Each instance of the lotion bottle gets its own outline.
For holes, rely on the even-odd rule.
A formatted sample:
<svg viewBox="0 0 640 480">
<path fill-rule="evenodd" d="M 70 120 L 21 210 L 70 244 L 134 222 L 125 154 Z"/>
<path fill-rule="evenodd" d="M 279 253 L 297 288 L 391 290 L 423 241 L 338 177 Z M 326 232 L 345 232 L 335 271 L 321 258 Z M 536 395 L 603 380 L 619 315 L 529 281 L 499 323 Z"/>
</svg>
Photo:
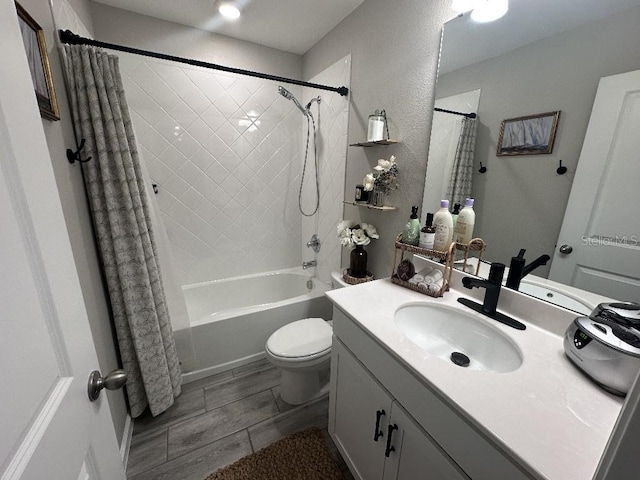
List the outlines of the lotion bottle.
<svg viewBox="0 0 640 480">
<path fill-rule="evenodd" d="M 401 238 L 403 243 L 416 246 L 419 244 L 420 232 L 420 224 L 417 213 L 418 209 L 418 206 L 413 206 L 411 215 L 409 220 L 405 226 Z"/>
<path fill-rule="evenodd" d="M 435 236 L 433 249 L 439 251 L 448 251 L 449 248 L 452 242 L 453 234 L 453 221 L 452 216 L 448 209 L 449 205 L 449 200 L 441 200 L 441 208 L 436 213 L 434 217 Z"/>
<path fill-rule="evenodd" d="M 473 210 L 474 200 L 473 198 L 467 198 L 465 202 L 465 206 L 460 213 L 455 227 L 456 241 L 462 243 L 467 244 L 472 240 L 475 221 L 475 211 Z"/>
</svg>

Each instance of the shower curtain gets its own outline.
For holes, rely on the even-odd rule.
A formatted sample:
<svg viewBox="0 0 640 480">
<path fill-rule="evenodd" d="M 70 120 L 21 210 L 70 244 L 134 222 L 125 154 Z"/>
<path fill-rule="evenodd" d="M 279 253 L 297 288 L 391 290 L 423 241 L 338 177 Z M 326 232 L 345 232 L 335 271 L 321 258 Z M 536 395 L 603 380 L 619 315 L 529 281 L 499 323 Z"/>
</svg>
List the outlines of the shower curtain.
<svg viewBox="0 0 640 480">
<path fill-rule="evenodd" d="M 93 159 L 83 164 L 83 174 L 112 307 L 118 343 L 124 369 L 128 375 L 126 387 L 132 417 L 139 417 L 148 405 L 153 416 L 158 415 L 171 406 L 181 390 L 181 374 L 157 256 L 157 250 L 151 227 L 151 217 L 130 117 L 124 94 L 117 58 L 93 47 L 83 46 L 65 46 L 65 63 L 76 137 L 87 141 L 84 153 Z"/>
<path fill-rule="evenodd" d="M 477 119 L 462 117 L 461 129 L 453 164 L 452 170 L 446 197 L 450 199 L 451 206 L 457 203 L 464 206 L 465 199 L 471 196 L 473 171 L 477 126 Z"/>
</svg>

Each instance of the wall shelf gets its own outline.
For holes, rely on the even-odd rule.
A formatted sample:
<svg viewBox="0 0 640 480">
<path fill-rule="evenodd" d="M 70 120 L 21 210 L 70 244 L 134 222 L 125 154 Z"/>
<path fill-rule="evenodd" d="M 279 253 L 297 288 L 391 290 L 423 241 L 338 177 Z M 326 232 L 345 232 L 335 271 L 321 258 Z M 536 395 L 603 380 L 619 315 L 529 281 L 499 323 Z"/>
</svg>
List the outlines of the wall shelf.
<svg viewBox="0 0 640 480">
<path fill-rule="evenodd" d="M 344 201 L 345 204 L 347 204 L 359 207 L 364 207 L 370 209 L 385 211 L 392 211 L 397 209 L 397 207 L 384 205 L 385 206 L 376 206 L 371 204 L 365 203 L 367 202 Z"/>
<path fill-rule="evenodd" d="M 350 144 L 350 146 L 365 147 L 371 147 L 379 145 L 387 145 L 396 144 L 400 142 L 396 140 L 387 139 L 389 140 L 370 141 Z"/>
</svg>

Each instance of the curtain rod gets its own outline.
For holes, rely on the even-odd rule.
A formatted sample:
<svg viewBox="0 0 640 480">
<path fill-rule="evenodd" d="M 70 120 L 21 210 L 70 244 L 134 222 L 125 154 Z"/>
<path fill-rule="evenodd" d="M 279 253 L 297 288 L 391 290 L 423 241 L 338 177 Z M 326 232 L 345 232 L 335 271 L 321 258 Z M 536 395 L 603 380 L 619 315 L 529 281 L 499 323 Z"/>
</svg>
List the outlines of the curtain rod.
<svg viewBox="0 0 640 480">
<path fill-rule="evenodd" d="M 299 85 L 338 93 L 342 96 L 348 95 L 349 90 L 346 86 L 334 87 L 297 80 L 243 69 L 236 68 L 165 54 L 114 44 L 99 41 L 82 37 L 68 30 L 59 30 L 59 37 L 61 42 L 70 45 L 89 45 L 155 58 L 201 67 L 270 80 L 278 82 Z"/>
<path fill-rule="evenodd" d="M 446 113 L 463 116 L 468 118 L 472 118 L 473 119 L 477 117 L 477 114 L 472 112 L 473 113 L 463 113 L 455 111 L 443 109 L 442 108 L 434 107 L 434 111 L 436 111 Z"/>
</svg>

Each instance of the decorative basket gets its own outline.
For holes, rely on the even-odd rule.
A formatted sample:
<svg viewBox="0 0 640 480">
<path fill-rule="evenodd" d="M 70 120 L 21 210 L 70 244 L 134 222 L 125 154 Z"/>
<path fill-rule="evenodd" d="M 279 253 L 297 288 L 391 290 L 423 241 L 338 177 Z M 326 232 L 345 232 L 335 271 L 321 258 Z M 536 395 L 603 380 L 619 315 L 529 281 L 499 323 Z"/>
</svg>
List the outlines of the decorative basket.
<svg viewBox="0 0 640 480">
<path fill-rule="evenodd" d="M 446 252 L 427 249 L 416 246 L 406 244 L 401 242 L 401 235 L 398 235 L 395 242 L 395 248 L 393 266 L 393 270 L 391 276 L 392 283 L 396 284 L 423 294 L 434 297 L 441 297 L 449 288 L 453 260 L 455 256 L 456 243 L 452 243 Z M 430 258 L 439 260 L 444 265 L 442 286 L 438 291 L 434 292 L 424 289 L 407 281 L 401 280 L 397 275 L 396 271 L 398 264 L 404 260 L 405 254 L 418 254 Z M 400 252 L 400 257 L 398 261 L 398 252 Z"/>
<path fill-rule="evenodd" d="M 371 272 L 367 271 L 367 276 L 358 278 L 359 277 L 352 277 L 352 276 L 348 274 L 348 269 L 344 269 L 343 272 L 343 278 L 346 283 L 353 285 L 359 284 L 367 282 L 374 280 L 373 274 Z"/>
</svg>

